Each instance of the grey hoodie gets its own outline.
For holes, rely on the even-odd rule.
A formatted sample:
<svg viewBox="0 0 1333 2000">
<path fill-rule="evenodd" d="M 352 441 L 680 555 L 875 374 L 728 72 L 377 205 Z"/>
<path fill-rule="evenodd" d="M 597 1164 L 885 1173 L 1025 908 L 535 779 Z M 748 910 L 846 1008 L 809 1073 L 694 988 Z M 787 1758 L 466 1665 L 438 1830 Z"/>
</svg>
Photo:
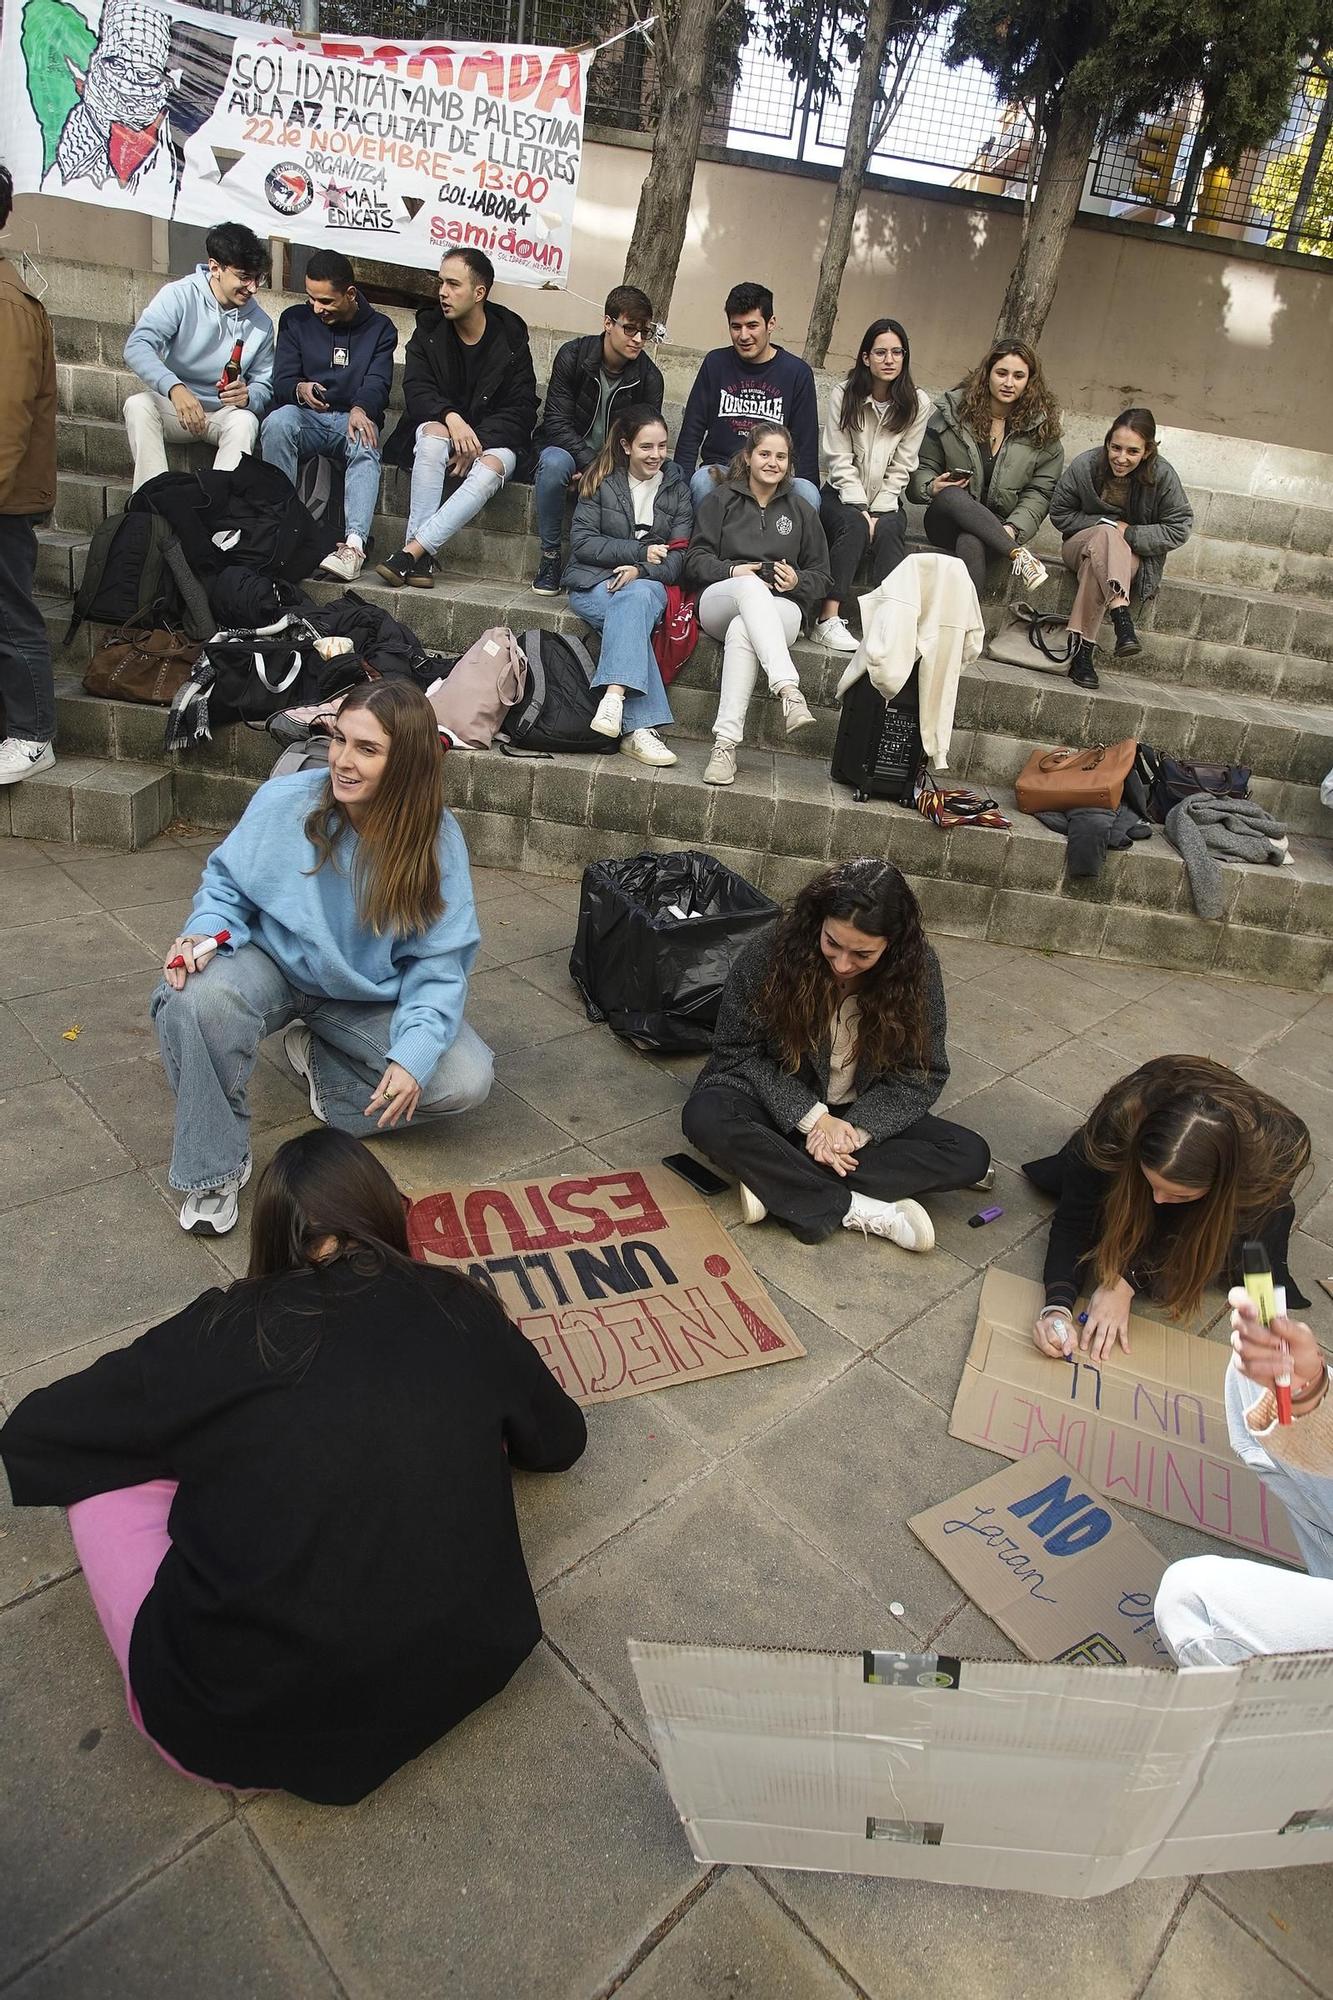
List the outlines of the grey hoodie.
<svg viewBox="0 0 1333 2000">
<path fill-rule="evenodd" d="M 209 284 L 207 263 L 202 263 L 188 276 L 163 287 L 144 310 L 125 343 L 125 364 L 152 390 L 166 397 L 177 384 L 189 389 L 208 412 L 219 409 L 218 382 L 236 341 L 242 339 L 241 372 L 249 390 L 248 410 L 261 419 L 271 404 L 274 357 L 273 322 L 253 299 L 243 308 L 225 307 L 216 300 Z"/>
</svg>

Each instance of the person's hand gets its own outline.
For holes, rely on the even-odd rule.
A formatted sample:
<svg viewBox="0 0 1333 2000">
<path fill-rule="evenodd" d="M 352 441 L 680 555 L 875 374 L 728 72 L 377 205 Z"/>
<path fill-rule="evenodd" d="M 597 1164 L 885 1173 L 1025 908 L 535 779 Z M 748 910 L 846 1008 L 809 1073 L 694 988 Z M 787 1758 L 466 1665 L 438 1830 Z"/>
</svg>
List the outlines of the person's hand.
<svg viewBox="0 0 1333 2000">
<path fill-rule="evenodd" d="M 786 594 L 795 590 L 799 583 L 799 573 L 793 566 L 782 560 L 774 563 L 774 590 Z"/>
<path fill-rule="evenodd" d="M 169 394 L 169 400 L 184 430 L 191 436 L 203 436 L 206 430 L 207 416 L 199 399 L 184 384 L 175 384 Z"/>
<path fill-rule="evenodd" d="M 1018 539 L 1018 529 L 1011 523 L 1004 523 L 1004 532 L 1012 538 L 1016 543 Z"/>
<path fill-rule="evenodd" d="M 863 518 L 866 522 L 871 542 L 873 543 L 877 522 L 879 517 L 863 509 Z"/>
<path fill-rule="evenodd" d="M 1087 1308 L 1086 1324 L 1077 1330 L 1078 1345 L 1092 1360 L 1101 1361 L 1119 1344 L 1126 1353 L 1130 1352 L 1128 1324 L 1134 1292 L 1132 1286 L 1123 1278 L 1112 1285 L 1095 1289 Z"/>
<path fill-rule="evenodd" d="M 664 562 L 670 552 L 667 544 L 657 543 L 650 543 L 645 550 L 645 559 L 649 565 L 655 565 Z"/>
<path fill-rule="evenodd" d="M 378 1129 L 393 1128 L 401 1121 L 410 1123 L 420 1099 L 421 1086 L 401 1065 L 390 1062 L 365 1108 L 364 1116 L 371 1117 L 379 1107 L 384 1107 L 377 1121 Z"/>
<path fill-rule="evenodd" d="M 625 564 L 616 567 L 607 580 L 608 593 L 613 594 L 628 584 L 639 579 L 639 571 L 636 566 Z"/>
<path fill-rule="evenodd" d="M 1320 1380 L 1325 1368 L 1324 1356 L 1309 1326 L 1289 1316 L 1278 1316 L 1267 1328 L 1261 1323 L 1255 1304 L 1243 1287 L 1233 1287 L 1228 1294 L 1232 1331 L 1231 1344 L 1239 1372 L 1262 1388 L 1272 1388 L 1283 1369 L 1289 1370 L 1293 1398 Z"/>
<path fill-rule="evenodd" d="M 570 489 L 576 491 L 580 488 L 584 470 L 576 467 L 570 473 L 568 483 Z"/>
<path fill-rule="evenodd" d="M 1115 523 L 1115 532 L 1119 534 L 1122 539 L 1127 541 L 1127 529 L 1128 523 L 1123 520 Z"/>
<path fill-rule="evenodd" d="M 459 414 L 454 412 L 444 422 L 453 447 L 453 458 L 456 465 L 468 470 L 481 454 L 483 449 L 480 438 L 470 424 Z"/>
<path fill-rule="evenodd" d="M 731 565 L 729 573 L 732 578 L 749 574 L 759 574 L 762 566 L 758 561 L 754 562 L 735 563 Z"/>
<path fill-rule="evenodd" d="M 856 1170 L 856 1156 L 860 1143 L 860 1135 L 856 1127 L 826 1111 L 806 1136 L 806 1151 L 817 1163 L 828 1167 L 841 1178 Z"/>
<path fill-rule="evenodd" d="M 219 391 L 219 401 L 224 408 L 243 408 L 248 406 L 250 394 L 248 384 L 242 379 L 230 384 Z"/>
<path fill-rule="evenodd" d="M 177 992 L 183 989 L 190 974 L 203 970 L 215 954 L 211 952 L 204 966 L 196 967 L 192 950 L 203 939 L 193 936 L 182 936 L 176 938 L 168 949 L 163 964 L 163 976 L 169 986 Z M 185 960 L 184 966 L 174 966 L 169 962 L 179 956 Z"/>
<path fill-rule="evenodd" d="M 1064 1308 L 1050 1308 L 1039 1315 L 1033 1326 L 1034 1343 L 1040 1352 L 1050 1358 L 1064 1359 L 1073 1352 L 1075 1328 L 1072 1314 Z"/>
<path fill-rule="evenodd" d="M 970 484 L 970 478 L 945 472 L 939 475 L 931 482 L 929 490 L 933 496 L 946 490 Z"/>
<path fill-rule="evenodd" d="M 354 406 L 349 414 L 347 428 L 349 439 L 364 446 L 373 447 L 378 443 L 378 428 L 361 406 Z"/>
<path fill-rule="evenodd" d="M 296 384 L 295 395 L 297 403 L 318 412 L 325 412 L 328 407 L 327 398 L 322 384 L 310 381 L 301 381 Z"/>
</svg>

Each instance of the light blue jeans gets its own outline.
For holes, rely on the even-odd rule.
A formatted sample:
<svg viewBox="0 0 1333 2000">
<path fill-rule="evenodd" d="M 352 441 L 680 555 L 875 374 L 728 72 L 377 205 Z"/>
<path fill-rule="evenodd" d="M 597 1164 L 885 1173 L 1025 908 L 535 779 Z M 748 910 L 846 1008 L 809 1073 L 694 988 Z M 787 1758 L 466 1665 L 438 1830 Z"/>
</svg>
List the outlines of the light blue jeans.
<svg viewBox="0 0 1333 2000">
<path fill-rule="evenodd" d="M 344 514 L 347 533 L 357 535 L 364 546 L 370 534 L 379 491 L 381 463 L 379 447 L 365 445 L 347 436 L 348 413 L 339 411 L 319 412 L 294 404 L 272 411 L 263 424 L 261 435 L 261 455 L 264 461 L 277 467 L 295 484 L 301 457 L 328 456 L 344 466 Z"/>
<path fill-rule="evenodd" d="M 701 465 L 690 478 L 691 501 L 696 511 L 703 500 L 712 489 L 715 482 L 712 476 L 713 468 Z M 804 498 L 818 516 L 820 509 L 820 495 L 817 485 L 799 476 L 791 481 L 792 490 Z M 725 471 L 724 467 L 717 470 Z"/>
<path fill-rule="evenodd" d="M 588 625 L 602 632 L 602 644 L 593 688 L 622 685 L 626 690 L 621 733 L 672 724 L 673 716 L 651 643 L 651 634 L 666 606 L 666 588 L 659 582 L 641 578 L 611 593 L 606 582 L 569 593 L 569 608 Z"/>
<path fill-rule="evenodd" d="M 563 537 L 570 478 L 577 466 L 573 455 L 563 448 L 549 445 L 542 449 L 534 478 L 535 509 L 542 552 L 560 549 Z"/>
<path fill-rule="evenodd" d="M 447 436 L 429 434 L 425 425 L 418 426 L 411 480 L 407 540 L 418 540 L 433 556 L 481 511 L 516 468 L 516 454 L 505 448 L 487 448 L 486 455 L 501 461 L 503 474 L 497 473 L 476 459 L 450 496 L 441 503 L 454 445 Z"/>
<path fill-rule="evenodd" d="M 211 1188 L 240 1171 L 250 1152 L 247 1086 L 262 1040 L 299 1017 L 312 1031 L 311 1066 L 328 1124 L 360 1138 L 385 1136 L 363 1109 L 387 1066 L 394 1009 L 388 1005 L 333 1001 L 297 990 L 263 949 L 247 944 L 232 954 L 219 954 L 177 993 L 163 981 L 151 996 L 150 1015 L 156 1025 L 164 1066 L 176 1099 L 175 1135 L 168 1182 L 179 1192 Z M 454 1041 L 423 1086 L 413 1124 L 477 1107 L 490 1092 L 493 1070 L 492 1052 L 466 1023 L 461 1023 Z"/>
</svg>

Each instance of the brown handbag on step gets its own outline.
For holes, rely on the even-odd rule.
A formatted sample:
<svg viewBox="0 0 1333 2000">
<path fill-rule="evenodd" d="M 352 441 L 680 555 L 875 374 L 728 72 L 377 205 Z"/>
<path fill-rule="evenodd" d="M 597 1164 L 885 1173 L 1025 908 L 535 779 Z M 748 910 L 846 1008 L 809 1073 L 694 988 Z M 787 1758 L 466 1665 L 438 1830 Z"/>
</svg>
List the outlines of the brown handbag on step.
<svg viewBox="0 0 1333 2000">
<path fill-rule="evenodd" d="M 203 648 L 170 629 L 128 625 L 110 633 L 92 655 L 82 683 L 86 692 L 104 698 L 170 706 L 177 692 L 186 684 Z"/>
<path fill-rule="evenodd" d="M 1081 749 L 1068 747 L 1034 751 L 1017 780 L 1015 790 L 1019 809 L 1034 814 L 1043 811 L 1067 812 L 1085 808 L 1116 809 L 1120 804 L 1124 782 L 1134 763 L 1137 749 L 1136 739 L 1130 738 L 1111 745 L 1095 745 Z"/>
</svg>

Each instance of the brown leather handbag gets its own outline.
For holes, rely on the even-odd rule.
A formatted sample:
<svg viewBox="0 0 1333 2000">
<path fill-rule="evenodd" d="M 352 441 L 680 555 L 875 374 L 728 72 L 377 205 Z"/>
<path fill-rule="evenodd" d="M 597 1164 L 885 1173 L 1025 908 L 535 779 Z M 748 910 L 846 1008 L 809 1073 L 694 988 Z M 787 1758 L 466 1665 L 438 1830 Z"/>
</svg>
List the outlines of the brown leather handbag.
<svg viewBox="0 0 1333 2000">
<path fill-rule="evenodd" d="M 110 633 L 93 653 L 83 680 L 84 691 L 99 697 L 168 706 L 189 679 L 203 649 L 171 629 L 127 625 Z"/>
<path fill-rule="evenodd" d="M 1130 738 L 1111 745 L 1098 744 L 1081 749 L 1067 747 L 1034 751 L 1015 783 L 1018 808 L 1032 814 L 1044 811 L 1068 812 L 1084 808 L 1116 809 L 1120 804 L 1124 782 L 1136 759 L 1137 739 Z"/>
</svg>

